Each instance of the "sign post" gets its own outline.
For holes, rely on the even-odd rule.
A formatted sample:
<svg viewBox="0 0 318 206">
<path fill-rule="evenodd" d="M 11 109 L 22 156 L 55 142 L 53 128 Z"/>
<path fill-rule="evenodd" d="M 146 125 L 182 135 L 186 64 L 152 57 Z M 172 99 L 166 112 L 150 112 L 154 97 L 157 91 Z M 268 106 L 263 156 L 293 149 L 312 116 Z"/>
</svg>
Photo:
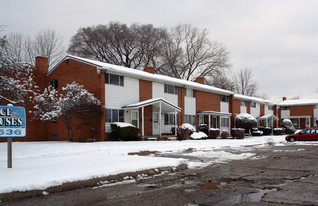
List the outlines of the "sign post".
<svg viewBox="0 0 318 206">
<path fill-rule="evenodd" d="M 24 107 L 6 106 L 0 106 L 0 138 L 5 137 L 9 138 L 8 139 L 8 148 L 7 146 L 8 154 L 8 168 L 12 168 L 12 137 L 25 137 L 26 135 L 26 114 L 25 109 Z"/>
</svg>

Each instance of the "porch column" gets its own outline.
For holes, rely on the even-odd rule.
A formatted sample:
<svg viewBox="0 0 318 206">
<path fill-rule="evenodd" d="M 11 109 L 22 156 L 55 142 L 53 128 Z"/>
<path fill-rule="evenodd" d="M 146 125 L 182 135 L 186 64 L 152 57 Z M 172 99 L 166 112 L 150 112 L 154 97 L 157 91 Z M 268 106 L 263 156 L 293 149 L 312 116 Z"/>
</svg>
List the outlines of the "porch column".
<svg viewBox="0 0 318 206">
<path fill-rule="evenodd" d="M 161 100 L 159 103 L 159 137 L 161 137 Z"/>
<path fill-rule="evenodd" d="M 175 136 L 177 136 L 177 111 L 175 109 Z"/>
<path fill-rule="evenodd" d="M 208 124 L 208 129 L 210 129 L 211 119 L 210 113 L 208 116 L 208 122 L 209 126 Z"/>
<path fill-rule="evenodd" d="M 144 137 L 144 107 L 142 107 L 142 137 Z"/>
<path fill-rule="evenodd" d="M 273 136 L 273 121 L 274 119 L 272 115 L 271 117 L 271 128 L 272 132 L 271 130 L 272 134 Z"/>
<path fill-rule="evenodd" d="M 228 116 L 229 122 L 229 132 L 231 135 L 231 116 Z"/>
</svg>

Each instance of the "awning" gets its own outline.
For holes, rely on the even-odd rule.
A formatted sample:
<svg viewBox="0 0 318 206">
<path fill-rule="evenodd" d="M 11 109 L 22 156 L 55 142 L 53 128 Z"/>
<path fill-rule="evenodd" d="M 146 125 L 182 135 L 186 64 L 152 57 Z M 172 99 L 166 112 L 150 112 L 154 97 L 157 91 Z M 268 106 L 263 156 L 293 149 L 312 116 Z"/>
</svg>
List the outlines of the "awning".
<svg viewBox="0 0 318 206">
<path fill-rule="evenodd" d="M 127 105 L 122 107 L 124 109 L 138 109 L 147 106 L 151 105 L 160 107 L 159 106 L 160 102 L 162 105 L 162 109 L 166 111 L 170 111 L 172 112 L 176 111 L 181 112 L 181 108 L 161 98 L 156 98 L 154 99 L 150 99 L 143 101 Z"/>
<path fill-rule="evenodd" d="M 223 112 L 209 111 L 200 111 L 199 110 L 198 115 L 205 115 L 220 116 L 232 116 L 232 114 L 230 113 Z"/>
<path fill-rule="evenodd" d="M 312 116 L 308 115 L 307 116 L 305 115 L 301 116 L 290 116 L 288 117 L 289 119 L 294 118 L 312 118 Z"/>
<path fill-rule="evenodd" d="M 274 120 L 278 120 L 280 119 L 276 116 L 272 114 L 267 114 L 269 115 L 265 115 L 257 118 L 259 120 L 266 120 L 273 117 Z"/>
</svg>

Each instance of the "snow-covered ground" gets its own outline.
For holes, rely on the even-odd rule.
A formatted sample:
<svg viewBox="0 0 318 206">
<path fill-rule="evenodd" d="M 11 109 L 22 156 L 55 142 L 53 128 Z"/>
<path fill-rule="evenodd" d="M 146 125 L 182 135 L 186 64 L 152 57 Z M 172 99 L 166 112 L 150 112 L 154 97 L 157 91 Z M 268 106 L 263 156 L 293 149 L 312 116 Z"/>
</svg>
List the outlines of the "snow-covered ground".
<svg viewBox="0 0 318 206">
<path fill-rule="evenodd" d="M 127 172 L 131 172 L 154 168 L 169 166 L 175 167 L 183 163 L 188 165 L 189 167 L 204 166 L 234 159 L 252 158 L 254 154 L 249 152 L 245 146 L 264 147 L 268 147 L 267 142 L 272 142 L 276 145 L 286 145 L 285 136 L 265 136 L 261 137 L 250 137 L 240 140 L 223 140 L 219 139 L 213 140 L 164 141 L 111 142 L 80 143 L 64 142 L 13 142 L 13 168 L 7 169 L 7 143 L 0 143 L 0 193 L 38 189 L 43 189 L 61 184 L 78 180 L 83 180 L 117 174 Z M 132 152 L 147 151 L 156 151 L 166 154 L 176 153 L 183 154 L 185 158 L 173 158 L 157 157 L 153 155 L 147 156 L 127 155 Z M 203 163 L 192 161 L 185 157 L 190 156 L 211 158 L 211 162 Z M 189 148 L 193 148 L 191 153 L 181 153 Z M 229 149 L 240 152 L 235 154 L 228 151 Z"/>
</svg>

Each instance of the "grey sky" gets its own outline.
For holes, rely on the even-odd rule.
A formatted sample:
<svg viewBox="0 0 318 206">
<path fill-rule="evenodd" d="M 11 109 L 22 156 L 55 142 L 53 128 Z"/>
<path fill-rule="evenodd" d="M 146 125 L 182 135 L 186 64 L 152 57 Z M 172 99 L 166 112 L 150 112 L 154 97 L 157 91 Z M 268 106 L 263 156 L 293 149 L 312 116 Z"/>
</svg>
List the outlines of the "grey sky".
<svg viewBox="0 0 318 206">
<path fill-rule="evenodd" d="M 303 98 L 318 98 L 318 83 L 317 79 L 318 53 L 318 1 L 314 0 L 222 0 L 215 1 L 211 0 L 124 0 L 62 0 L 49 1 L 45 0 L 0 0 L 2 8 L 0 18 L 0 23 L 8 25 L 5 32 L 10 33 L 20 32 L 26 35 L 33 36 L 40 30 L 52 28 L 62 35 L 66 45 L 79 28 L 100 24 L 107 24 L 111 21 L 117 21 L 128 24 L 134 23 L 151 24 L 158 27 L 162 26 L 171 27 L 183 22 L 201 28 L 207 28 L 210 32 L 211 40 L 216 40 L 224 44 L 230 52 L 230 58 L 233 72 L 246 67 L 251 69 L 258 84 L 260 93 L 265 93 L 271 100 L 279 102 L 282 96 L 292 97 L 299 96 Z"/>
</svg>

